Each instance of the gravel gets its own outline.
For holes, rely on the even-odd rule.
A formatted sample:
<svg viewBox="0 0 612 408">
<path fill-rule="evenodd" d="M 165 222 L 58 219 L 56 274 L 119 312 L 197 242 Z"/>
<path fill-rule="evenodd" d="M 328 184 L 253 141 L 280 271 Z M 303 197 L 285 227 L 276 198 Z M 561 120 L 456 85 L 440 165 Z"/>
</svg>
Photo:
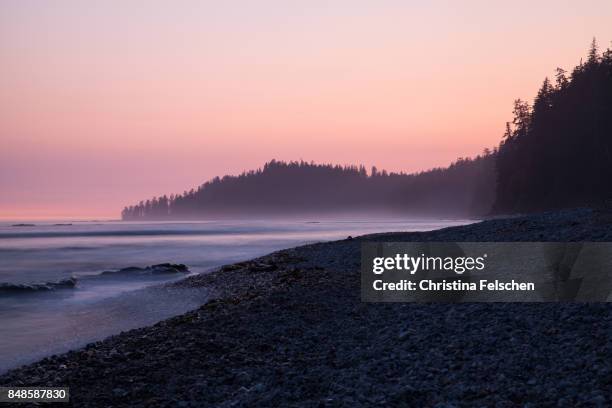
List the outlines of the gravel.
<svg viewBox="0 0 612 408">
<path fill-rule="evenodd" d="M 612 241 L 612 227 L 591 210 L 583 209 L 492 221 L 429 232 L 380 234 L 280 251 L 252 261 L 227 266 L 214 273 L 191 277 L 174 284 L 212 289 L 214 297 L 198 309 L 148 327 L 125 332 L 77 350 L 13 370 L 0 377 L 0 386 L 69 386 L 72 406 L 215 407 L 336 406 L 456 407 L 466 406 L 525 407 L 612 406 L 612 321 L 610 304 L 541 303 L 537 304 L 500 303 L 434 304 L 369 304 L 360 302 L 359 253 L 362 240 L 412 241 Z"/>
</svg>

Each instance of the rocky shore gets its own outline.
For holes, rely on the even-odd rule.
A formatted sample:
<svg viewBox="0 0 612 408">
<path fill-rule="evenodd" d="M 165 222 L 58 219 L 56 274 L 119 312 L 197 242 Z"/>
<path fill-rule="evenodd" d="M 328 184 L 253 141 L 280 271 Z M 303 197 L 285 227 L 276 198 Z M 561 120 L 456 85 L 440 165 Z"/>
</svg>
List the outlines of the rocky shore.
<svg viewBox="0 0 612 408">
<path fill-rule="evenodd" d="M 122 333 L 78 350 L 11 371 L 0 377 L 1 386 L 70 386 L 71 405 L 80 407 L 159 406 L 177 407 L 374 406 L 423 407 L 497 406 L 607 407 L 612 405 L 612 308 L 611 304 L 369 304 L 360 302 L 359 255 L 361 241 L 612 241 L 612 226 L 592 210 L 575 210 L 491 221 L 429 232 L 378 234 L 280 251 L 248 262 L 225 266 L 215 273 L 187 278 L 175 284 L 206 288 L 215 294 L 211 300 L 196 310 L 149 327 Z"/>
</svg>

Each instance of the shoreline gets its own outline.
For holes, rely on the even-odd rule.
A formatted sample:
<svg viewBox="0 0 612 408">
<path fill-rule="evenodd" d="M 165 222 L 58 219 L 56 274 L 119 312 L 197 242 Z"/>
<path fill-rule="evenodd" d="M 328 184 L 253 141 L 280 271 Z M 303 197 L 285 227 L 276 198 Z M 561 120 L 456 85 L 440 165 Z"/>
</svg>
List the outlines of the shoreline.
<svg viewBox="0 0 612 408">
<path fill-rule="evenodd" d="M 373 405 L 380 404 L 433 406 L 439 403 L 514 406 L 528 403 L 567 406 L 603 406 L 610 402 L 612 370 L 606 360 L 612 351 L 610 304 L 369 304 L 359 301 L 359 243 L 366 241 L 612 241 L 612 226 L 599 222 L 596 211 L 581 209 L 518 217 L 486 220 L 469 225 L 425 232 L 373 234 L 346 240 L 313 244 L 279 251 L 253 260 L 225 266 L 213 273 L 188 277 L 168 285 L 210 289 L 211 299 L 199 308 L 148 327 L 126 331 L 59 356 L 53 356 L 0 375 L 0 386 L 71 386 L 71 404 L 78 406 L 237 406 L 306 406 Z"/>
</svg>

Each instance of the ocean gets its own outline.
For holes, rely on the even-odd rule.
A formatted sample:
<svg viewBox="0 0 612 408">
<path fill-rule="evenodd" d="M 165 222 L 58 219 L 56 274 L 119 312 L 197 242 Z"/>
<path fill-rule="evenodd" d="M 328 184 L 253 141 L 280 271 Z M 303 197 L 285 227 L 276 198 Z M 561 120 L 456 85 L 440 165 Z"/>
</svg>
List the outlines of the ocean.
<svg viewBox="0 0 612 408">
<path fill-rule="evenodd" d="M 206 273 L 222 265 L 249 259 L 281 249 L 309 243 L 333 240 L 370 233 L 393 231 L 425 231 L 474 222 L 469 220 L 426 220 L 394 219 L 396 220 L 340 221 L 280 220 L 173 222 L 66 221 L 0 222 L 0 372 L 54 354 L 66 351 L 123 331 L 152 324 L 158 321 L 196 308 L 207 300 L 206 290 L 168 287 L 163 284 L 194 274 Z M 188 272 L 159 273 L 146 267 L 163 263 L 186 264 Z"/>
</svg>

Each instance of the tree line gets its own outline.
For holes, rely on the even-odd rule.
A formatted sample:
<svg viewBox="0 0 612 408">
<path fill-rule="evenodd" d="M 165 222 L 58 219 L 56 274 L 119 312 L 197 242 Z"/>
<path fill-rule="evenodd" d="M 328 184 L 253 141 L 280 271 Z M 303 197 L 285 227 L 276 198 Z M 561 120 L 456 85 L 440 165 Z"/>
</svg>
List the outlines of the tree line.
<svg viewBox="0 0 612 408">
<path fill-rule="evenodd" d="M 581 61 L 570 73 L 558 67 L 553 81 L 546 77 L 532 105 L 520 99 L 514 101 L 513 120 L 508 122 L 499 146 L 473 158 L 460 158 L 449 166 L 411 174 L 380 171 L 374 167 L 368 172 L 364 166 L 342 166 L 300 161 L 287 162 L 272 160 L 259 169 L 232 176 L 216 177 L 194 189 L 176 195 L 157 197 L 124 208 L 122 215 L 123 220 L 204 218 L 208 217 L 366 212 L 382 212 L 388 214 L 456 215 L 460 216 L 529 212 L 592 204 L 612 198 L 612 53 L 609 48 L 601 54 L 594 39 L 585 62 Z"/>
<path fill-rule="evenodd" d="M 364 212 L 434 214 L 465 214 L 482 211 L 484 207 L 490 207 L 493 197 L 493 152 L 487 152 L 472 159 L 460 159 L 446 168 L 438 168 L 415 174 L 410 174 L 379 171 L 375 166 L 368 172 L 364 166 L 342 166 L 300 161 L 287 162 L 272 160 L 259 169 L 232 176 L 216 177 L 195 189 L 176 195 L 157 197 L 125 208 L 122 213 L 123 220 L 154 219 L 171 219 L 234 216 L 310 214 Z"/>
</svg>

